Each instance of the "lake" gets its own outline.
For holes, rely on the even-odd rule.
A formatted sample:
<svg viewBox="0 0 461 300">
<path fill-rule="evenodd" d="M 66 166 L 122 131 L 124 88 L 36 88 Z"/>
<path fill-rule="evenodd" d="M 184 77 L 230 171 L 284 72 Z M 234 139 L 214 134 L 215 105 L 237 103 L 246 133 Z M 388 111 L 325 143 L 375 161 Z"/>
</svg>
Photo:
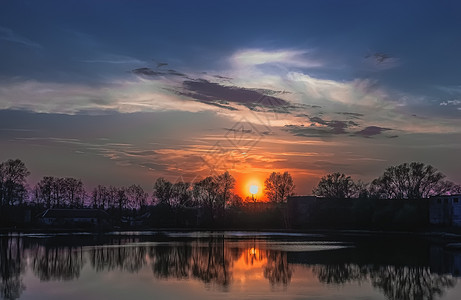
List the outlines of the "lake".
<svg viewBox="0 0 461 300">
<path fill-rule="evenodd" d="M 0 237 L 0 299 L 236 299 L 461 299 L 461 286 L 458 282 L 461 269 L 461 252 L 445 248 L 445 241 L 407 235 L 386 236 L 360 233 L 324 234 L 293 234 L 231 231 L 233 232 L 118 232 L 103 235 L 81 234 L 5 234 Z"/>
</svg>

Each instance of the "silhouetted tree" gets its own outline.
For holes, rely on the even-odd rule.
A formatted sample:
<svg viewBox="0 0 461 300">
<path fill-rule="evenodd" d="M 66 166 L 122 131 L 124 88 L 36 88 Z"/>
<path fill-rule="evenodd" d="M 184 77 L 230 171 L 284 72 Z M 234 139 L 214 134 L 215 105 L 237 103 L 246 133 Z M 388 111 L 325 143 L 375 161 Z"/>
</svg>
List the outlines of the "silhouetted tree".
<svg viewBox="0 0 461 300">
<path fill-rule="evenodd" d="M 64 178 L 62 182 L 63 186 L 64 185 L 63 189 L 64 193 L 63 199 L 64 197 L 64 203 L 69 207 L 77 208 L 79 207 L 83 207 L 86 196 L 86 193 L 81 180 L 73 178 Z"/>
<path fill-rule="evenodd" d="M 49 176 L 45 176 L 37 183 L 33 190 L 34 200 L 37 204 L 43 204 L 47 208 L 73 207 L 74 208 L 83 207 L 86 197 L 86 192 L 81 180 L 73 178 L 60 178 Z"/>
<path fill-rule="evenodd" d="M 190 207 L 194 205 L 192 195 L 192 191 L 190 183 L 180 181 L 178 182 L 177 182 L 172 185 L 169 204 L 173 207 L 175 208 Z"/>
<path fill-rule="evenodd" d="M 115 187 L 110 185 L 106 190 L 107 200 L 107 204 L 108 208 L 113 208 L 117 207 L 118 191 L 119 190 Z"/>
<path fill-rule="evenodd" d="M 91 200 L 91 205 L 95 208 L 99 208 L 104 209 L 108 207 L 109 206 L 108 195 L 108 189 L 104 186 L 99 185 L 93 189 Z"/>
<path fill-rule="evenodd" d="M 157 204 L 164 205 L 168 205 L 172 195 L 172 183 L 168 181 L 165 178 L 161 177 L 159 178 L 158 178 L 154 184 L 154 191 L 153 196 L 156 200 Z"/>
<path fill-rule="evenodd" d="M 144 191 L 140 185 L 131 185 L 126 189 L 127 203 L 128 207 L 132 209 L 136 209 L 141 208 L 147 205 L 148 194 L 144 192 Z"/>
<path fill-rule="evenodd" d="M 399 199 L 416 199 L 427 198 L 430 196 L 448 193 L 457 186 L 452 183 L 444 181 L 445 175 L 432 166 L 416 162 L 409 163 L 411 164 L 406 163 L 396 166 L 392 166 L 387 168 L 382 176 L 372 182 L 371 189 L 373 196 L 378 198 Z"/>
<path fill-rule="evenodd" d="M 218 190 L 217 189 L 218 196 L 219 194 L 218 199 L 216 207 L 217 209 L 218 214 L 222 215 L 224 211 L 226 203 L 230 200 L 232 193 L 233 188 L 234 190 L 235 184 L 235 180 L 233 176 L 227 171 L 226 172 L 220 175 L 218 175 L 214 178 L 216 182 Z"/>
<path fill-rule="evenodd" d="M 341 199 L 350 198 L 354 191 L 354 183 L 350 176 L 337 172 L 335 173 L 327 174 L 326 176 L 322 177 L 316 188 L 313 189 L 313 193 L 318 196 L 333 199 Z"/>
<path fill-rule="evenodd" d="M 38 204 L 42 204 L 47 208 L 52 208 L 53 191 L 54 177 L 48 176 L 44 176 L 42 180 L 37 183 L 34 189 L 34 201 Z"/>
<path fill-rule="evenodd" d="M 210 176 L 194 184 L 193 194 L 195 199 L 200 205 L 206 209 L 208 213 L 212 223 L 216 220 L 214 215 L 217 204 L 219 197 L 218 189 L 219 187 L 217 183 L 213 177 Z"/>
<path fill-rule="evenodd" d="M 10 159 L 0 164 L 0 207 L 13 205 L 22 204 L 27 197 L 26 182 L 26 177 L 30 175 L 30 173 L 23 162 L 18 159 Z"/>
<path fill-rule="evenodd" d="M 118 208 L 120 215 L 121 216 L 123 209 L 125 209 L 127 207 L 128 199 L 126 192 L 126 188 L 122 187 L 121 187 L 117 189 L 116 204 Z"/>
<path fill-rule="evenodd" d="M 282 203 L 286 202 L 288 197 L 293 195 L 295 186 L 293 180 L 291 176 L 288 172 L 284 172 L 283 174 L 279 172 L 273 172 L 265 181 L 265 189 L 264 191 L 269 200 L 274 203 Z"/>
</svg>

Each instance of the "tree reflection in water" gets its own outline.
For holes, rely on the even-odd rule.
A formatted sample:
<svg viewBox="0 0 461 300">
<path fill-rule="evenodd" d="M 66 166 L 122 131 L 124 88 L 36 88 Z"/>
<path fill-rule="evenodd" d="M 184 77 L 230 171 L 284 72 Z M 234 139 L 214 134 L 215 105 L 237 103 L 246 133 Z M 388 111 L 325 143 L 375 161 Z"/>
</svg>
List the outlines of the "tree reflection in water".
<svg viewBox="0 0 461 300">
<path fill-rule="evenodd" d="M 264 277 L 267 278 L 272 285 L 281 284 L 286 285 L 290 282 L 293 271 L 292 272 L 292 267 L 289 266 L 287 259 L 287 253 L 279 251 L 269 251 L 268 256 L 268 261 L 264 269 Z"/>
<path fill-rule="evenodd" d="M 25 260 L 23 254 L 23 247 L 22 240 L 18 237 L 9 238 L 7 237 L 0 237 L 0 296 L 4 299 L 18 299 L 25 287 L 23 283 L 22 276 L 25 270 Z"/>
<path fill-rule="evenodd" d="M 85 263 L 83 252 L 81 247 L 77 248 L 71 247 L 47 247 L 39 246 L 34 248 L 31 250 L 32 262 L 32 268 L 37 277 L 42 281 L 59 280 L 72 280 L 78 278 Z"/>
<path fill-rule="evenodd" d="M 168 240 L 160 242 L 151 242 L 148 238 L 136 237 L 123 237 L 109 238 L 97 243 L 92 237 L 84 241 L 70 237 L 66 240 L 56 239 L 30 239 L 16 237 L 0 237 L 0 298 L 5 299 L 18 299 L 25 289 L 23 278 L 26 268 L 30 268 L 38 279 L 45 281 L 73 280 L 80 277 L 83 268 L 87 263 L 97 272 L 124 272 L 135 273 L 146 267 L 150 267 L 155 278 L 162 279 L 175 278 L 200 280 L 207 287 L 215 287 L 224 291 L 228 290 L 232 283 L 245 283 L 264 278 L 273 286 L 280 285 L 287 287 L 290 283 L 294 272 L 293 263 L 297 262 L 309 266 L 322 284 L 342 284 L 368 282 L 390 300 L 431 299 L 443 295 L 446 290 L 455 286 L 456 280 L 450 275 L 440 275 L 432 271 L 427 259 L 411 265 L 395 264 L 384 262 L 378 263 L 372 260 L 364 259 L 359 263 L 350 256 L 334 256 L 336 263 L 331 263 L 333 253 L 324 252 L 320 255 L 308 252 L 289 257 L 288 252 L 270 249 L 266 240 L 229 240 L 213 237 L 190 240 Z"/>
<path fill-rule="evenodd" d="M 391 300 L 433 299 L 437 296 L 442 296 L 446 289 L 454 287 L 457 281 L 450 275 L 439 275 L 431 272 L 429 267 L 415 266 L 376 266 L 370 265 L 360 266 L 356 264 L 336 264 L 334 265 L 317 265 L 313 267 L 313 271 L 321 282 L 332 284 L 344 284 L 350 282 L 358 282 L 370 280 L 372 285 L 382 291 L 385 296 Z"/>
</svg>

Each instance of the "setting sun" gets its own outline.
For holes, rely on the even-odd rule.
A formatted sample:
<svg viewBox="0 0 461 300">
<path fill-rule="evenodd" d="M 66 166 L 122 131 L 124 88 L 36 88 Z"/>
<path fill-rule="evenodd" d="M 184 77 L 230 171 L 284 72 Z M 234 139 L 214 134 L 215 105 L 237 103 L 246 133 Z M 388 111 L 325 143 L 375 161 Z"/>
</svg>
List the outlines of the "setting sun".
<svg viewBox="0 0 461 300">
<path fill-rule="evenodd" d="M 252 195 L 253 195 L 257 194 L 259 189 L 257 185 L 250 185 L 250 186 L 249 190 Z"/>
<path fill-rule="evenodd" d="M 264 194 L 264 182 L 265 174 L 259 174 L 255 172 L 251 174 L 238 174 L 235 190 L 235 192 L 241 196 L 245 201 L 245 199 L 253 201 L 261 201 L 265 202 L 267 200 Z"/>
</svg>

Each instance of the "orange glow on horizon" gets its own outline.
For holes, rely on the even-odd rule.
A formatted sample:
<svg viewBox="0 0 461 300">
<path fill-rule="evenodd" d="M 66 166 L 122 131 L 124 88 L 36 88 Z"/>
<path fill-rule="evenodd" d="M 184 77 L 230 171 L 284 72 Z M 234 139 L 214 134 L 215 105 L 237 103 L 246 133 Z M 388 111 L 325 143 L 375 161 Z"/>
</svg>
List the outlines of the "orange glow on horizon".
<svg viewBox="0 0 461 300">
<path fill-rule="evenodd" d="M 255 201 L 261 201 L 266 202 L 267 200 L 264 194 L 264 183 L 265 177 L 263 176 L 252 174 L 240 174 L 236 179 L 236 186 L 234 191 L 244 200 L 247 198 L 252 199 L 252 195 L 255 199 Z M 257 191 L 253 194 L 251 193 Z"/>
</svg>

